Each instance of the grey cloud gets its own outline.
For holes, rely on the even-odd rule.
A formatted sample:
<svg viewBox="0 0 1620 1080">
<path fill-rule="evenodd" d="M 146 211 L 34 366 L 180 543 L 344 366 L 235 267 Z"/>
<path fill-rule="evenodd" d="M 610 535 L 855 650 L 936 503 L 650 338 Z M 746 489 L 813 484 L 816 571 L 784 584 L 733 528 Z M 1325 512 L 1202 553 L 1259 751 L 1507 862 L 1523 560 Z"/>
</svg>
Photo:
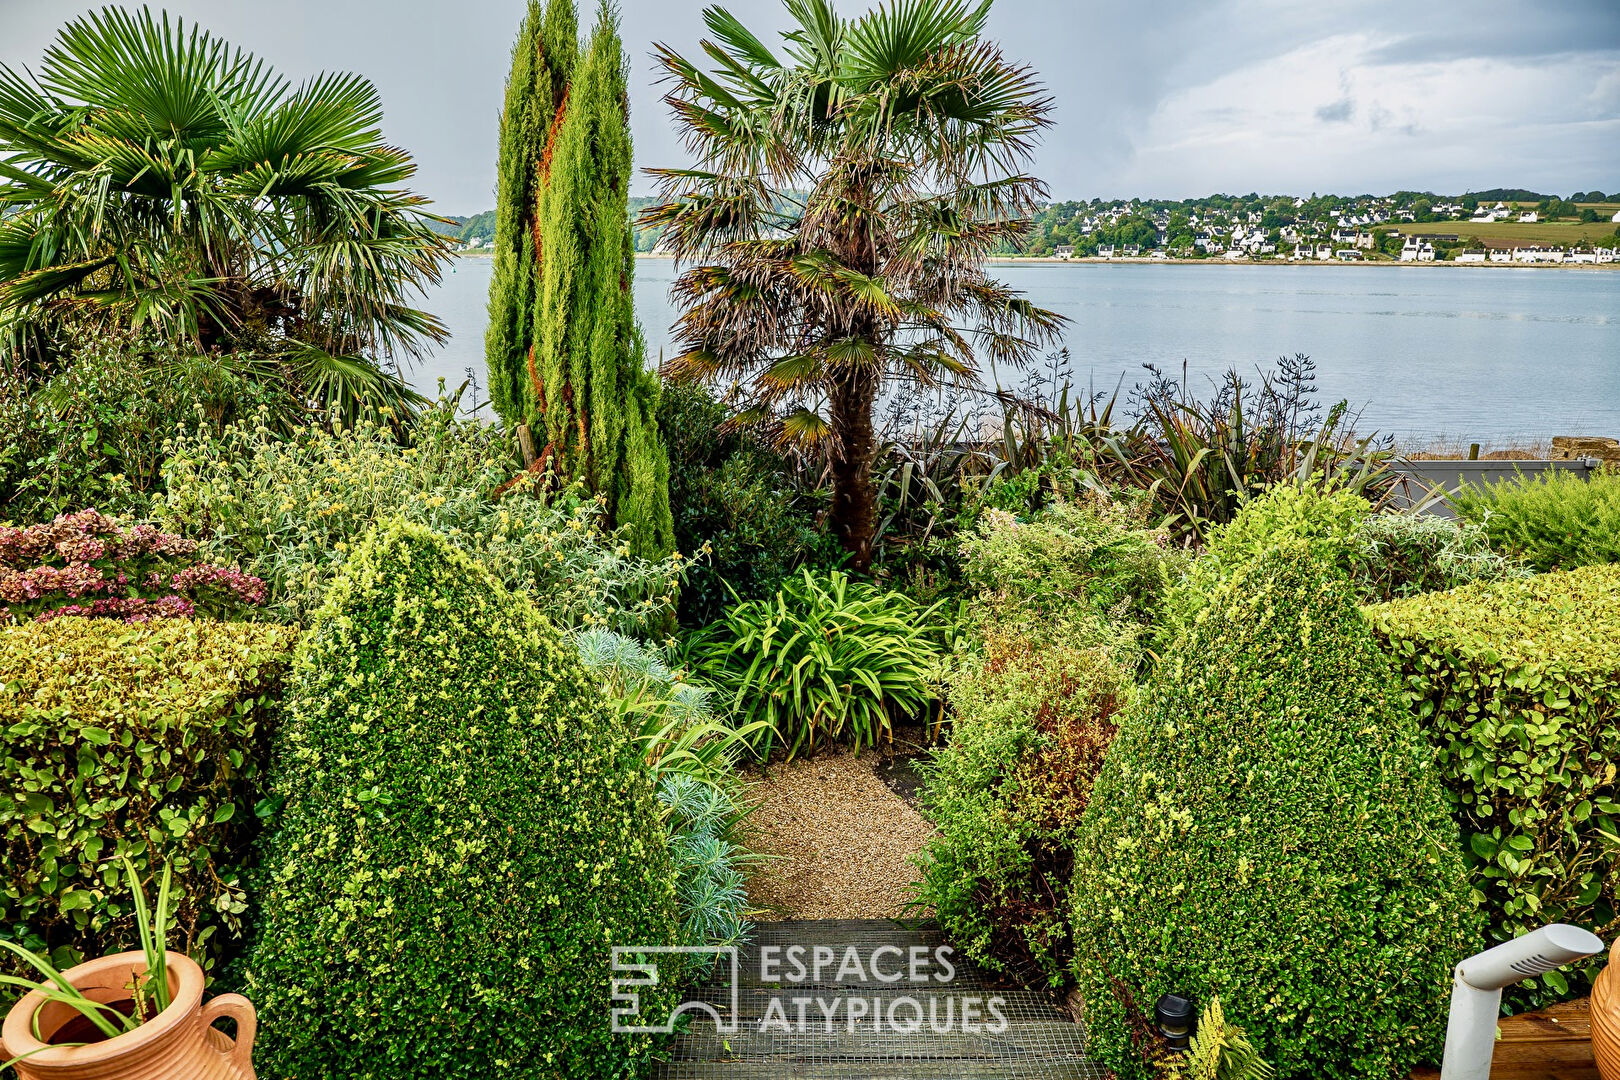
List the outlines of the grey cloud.
<svg viewBox="0 0 1620 1080">
<path fill-rule="evenodd" d="M 1353 117 L 1355 109 L 1354 101 L 1348 96 L 1333 103 L 1318 107 L 1315 111 L 1316 117 L 1325 123 L 1344 123 L 1350 121 Z"/>
<path fill-rule="evenodd" d="M 1520 61 L 1584 52 L 1620 52 L 1620 5 L 1610 0 L 1563 0 L 1559 3 L 1525 4 L 1486 3 L 1447 25 L 1429 27 L 1421 25 L 1369 54 L 1369 62 L 1379 64 L 1419 63 L 1475 58 Z"/>
<path fill-rule="evenodd" d="M 1570 56 L 1548 70 L 1567 69 L 1568 101 L 1593 97 L 1592 71 L 1620 73 L 1620 0 L 1336 0 L 1329 4 L 1237 0 L 996 0 L 990 29 L 1011 56 L 1039 70 L 1056 102 L 1055 121 L 1034 163 L 1058 199 L 1138 194 L 1193 195 L 1216 189 L 1365 189 L 1373 177 L 1364 172 L 1338 174 L 1317 158 L 1278 154 L 1269 131 L 1253 129 L 1253 117 L 1215 94 L 1199 98 L 1203 118 L 1215 131 L 1245 132 L 1240 176 L 1215 173 L 1207 149 L 1166 150 L 1148 143 L 1153 118 L 1165 104 L 1234 72 L 1261 71 L 1273 61 L 1332 39 L 1372 40 L 1379 64 L 1475 56 Z M 511 43 L 527 0 L 277 0 L 150 0 L 253 51 L 294 80 L 325 70 L 355 71 L 375 81 L 383 98 L 385 135 L 414 154 L 420 167 L 414 184 L 447 213 L 472 213 L 492 206 L 498 116 Z M 1516 114 L 1480 117 L 1467 143 L 1448 149 L 1448 157 L 1364 154 L 1355 166 L 1401 173 L 1397 187 L 1455 188 L 1455 175 L 1466 173 L 1474 187 L 1508 182 L 1494 174 L 1525 156 L 1491 135 L 1506 130 L 1537 132 L 1536 161 L 1569 179 L 1533 178 L 1536 185 L 1562 190 L 1598 174 L 1620 175 L 1620 145 L 1613 126 L 1546 126 L 1529 105 Z M 638 168 L 684 162 L 649 55 L 655 41 L 697 57 L 703 6 L 719 2 L 767 39 L 786 23 L 780 0 L 621 0 L 625 47 L 631 59 L 632 122 Z M 0 0 L 0 63 L 34 65 L 59 24 L 109 0 Z M 1360 78 L 1314 110 L 1316 121 L 1348 134 L 1368 118 L 1376 93 L 1391 111 L 1377 138 L 1392 139 L 1417 125 L 1406 106 Z M 1612 91 L 1584 107 L 1600 122 Z M 866 8 L 872 0 L 835 0 L 847 15 Z M 1445 117 L 1424 117 L 1427 128 L 1445 130 Z M 1295 107 L 1309 121 L 1313 112 L 1307 97 Z M 1150 177 L 1135 172 L 1148 159 L 1156 164 Z M 638 176 L 635 192 L 650 191 L 649 181 Z M 1363 56 L 1345 56 L 1343 64 L 1365 64 Z"/>
</svg>

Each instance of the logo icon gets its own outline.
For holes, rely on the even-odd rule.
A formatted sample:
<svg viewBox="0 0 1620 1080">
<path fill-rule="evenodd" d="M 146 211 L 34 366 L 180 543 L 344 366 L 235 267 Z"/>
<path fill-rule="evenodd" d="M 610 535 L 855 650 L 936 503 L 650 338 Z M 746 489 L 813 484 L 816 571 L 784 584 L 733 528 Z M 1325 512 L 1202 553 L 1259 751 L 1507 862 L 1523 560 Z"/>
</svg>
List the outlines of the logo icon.
<svg viewBox="0 0 1620 1080">
<path fill-rule="evenodd" d="M 739 959 L 737 946 L 614 946 L 612 950 L 612 971 L 628 973 L 625 977 L 614 976 L 611 980 L 611 1031 L 616 1034 L 671 1034 L 680 1014 L 706 1012 L 713 1020 L 720 1034 L 736 1034 L 738 1030 L 738 983 Z M 680 1002 L 660 1025 L 636 1024 L 636 1020 L 647 1021 L 654 1017 L 642 1017 L 639 988 L 654 988 L 660 985 L 660 974 L 656 956 L 681 954 L 717 957 L 729 966 L 728 986 L 730 997 L 729 1013 L 723 1017 L 720 1009 L 712 1002 L 687 1000 Z"/>
</svg>

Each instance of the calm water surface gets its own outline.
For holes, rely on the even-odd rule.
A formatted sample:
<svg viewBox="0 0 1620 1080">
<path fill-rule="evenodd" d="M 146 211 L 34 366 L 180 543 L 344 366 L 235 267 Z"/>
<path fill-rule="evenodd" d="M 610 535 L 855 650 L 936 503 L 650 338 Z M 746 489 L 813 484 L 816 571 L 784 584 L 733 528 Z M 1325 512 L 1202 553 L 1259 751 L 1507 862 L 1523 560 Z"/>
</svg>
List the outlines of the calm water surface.
<svg viewBox="0 0 1620 1080">
<path fill-rule="evenodd" d="M 1076 383 L 1110 391 L 1123 379 L 1126 390 L 1144 377 L 1144 361 L 1179 371 L 1184 361 L 1195 388 L 1233 365 L 1247 371 L 1301 351 L 1316 360 L 1324 401 L 1347 399 L 1362 411 L 1361 430 L 1391 433 L 1402 439 L 1443 437 L 1485 441 L 1564 434 L 1620 435 L 1620 272 L 1571 269 L 1045 264 L 998 265 L 996 273 L 1040 304 L 1069 317 L 1064 335 Z M 472 371 L 484 386 L 483 339 L 492 259 L 460 258 L 425 305 L 448 322 L 453 340 L 409 375 L 430 396 L 441 376 L 453 387 Z M 666 295 L 676 270 L 671 259 L 639 259 L 636 266 L 636 304 L 652 358 L 673 350 L 668 328 L 677 316 Z"/>
</svg>

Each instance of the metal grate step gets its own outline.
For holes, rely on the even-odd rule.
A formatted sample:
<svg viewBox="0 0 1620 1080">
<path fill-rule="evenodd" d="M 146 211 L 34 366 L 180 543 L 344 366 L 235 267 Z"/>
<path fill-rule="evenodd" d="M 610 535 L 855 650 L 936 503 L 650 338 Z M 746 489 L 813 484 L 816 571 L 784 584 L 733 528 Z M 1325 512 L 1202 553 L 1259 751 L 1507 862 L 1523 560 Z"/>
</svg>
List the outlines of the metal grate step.
<svg viewBox="0 0 1620 1080">
<path fill-rule="evenodd" d="M 790 1077 L 823 1080 L 1100 1080 L 1106 1072 L 1085 1055 L 1085 1031 L 1045 994 L 1001 988 L 994 978 L 953 953 L 949 981 L 936 981 L 945 969 L 923 965 L 927 982 L 889 981 L 873 977 L 872 953 L 881 948 L 880 973 L 891 978 L 918 948 L 928 958 L 947 943 L 937 926 L 877 920 L 796 920 L 758 925 L 752 943 L 740 950 L 737 987 L 730 986 L 729 964 L 719 966 L 713 979 L 690 996 L 715 1006 L 723 1023 L 736 1020 L 723 1031 L 711 1017 L 698 1013 L 670 1048 L 667 1061 L 655 1068 L 654 1080 L 760 1080 Z M 797 946 L 808 969 L 819 946 L 824 963 L 818 979 L 811 970 L 798 982 L 789 981 L 780 951 Z M 776 969 L 761 968 L 761 949 L 778 949 Z M 837 970 L 852 948 L 862 971 Z"/>
</svg>

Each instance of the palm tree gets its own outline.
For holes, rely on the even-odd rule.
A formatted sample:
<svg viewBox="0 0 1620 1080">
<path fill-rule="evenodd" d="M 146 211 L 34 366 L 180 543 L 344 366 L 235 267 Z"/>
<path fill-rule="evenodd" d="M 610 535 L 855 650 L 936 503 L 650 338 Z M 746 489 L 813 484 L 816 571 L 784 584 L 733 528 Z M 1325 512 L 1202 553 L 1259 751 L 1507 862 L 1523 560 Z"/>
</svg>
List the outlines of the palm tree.
<svg viewBox="0 0 1620 1080">
<path fill-rule="evenodd" d="M 664 227 L 662 245 L 693 265 L 676 282 L 683 351 L 665 366 L 670 378 L 739 381 L 753 399 L 744 421 L 780 417 L 784 436 L 826 444 L 833 478 L 832 527 L 858 570 L 869 567 L 875 524 L 873 409 L 889 380 L 908 380 L 925 387 L 976 385 L 980 358 L 1019 366 L 1056 333 L 1062 321 L 983 273 L 984 258 L 1024 234 L 1045 186 L 1023 171 L 1051 107 L 1031 69 L 1011 63 L 982 35 L 991 4 L 954 0 L 893 0 L 852 21 L 841 18 L 826 0 L 785 0 L 793 25 L 783 36 L 781 59 L 723 8 L 706 10 L 708 72 L 662 45 L 656 52 L 671 87 L 666 97 L 695 161 L 692 168 L 655 170 L 665 202 L 644 212 L 644 224 Z"/>
<path fill-rule="evenodd" d="M 155 329 L 163 338 L 227 358 L 239 352 L 247 374 L 265 375 L 266 364 L 311 404 L 351 413 L 362 404 L 406 405 L 417 399 L 390 368 L 448 336 L 438 320 L 408 303 L 415 291 L 437 281 L 449 246 L 430 226 L 424 199 L 402 188 L 415 170 L 408 154 L 381 141 L 379 96 L 369 82 L 355 75 L 323 74 L 294 87 L 254 57 L 183 22 L 110 8 L 69 23 L 46 53 L 36 77 L 0 65 L 0 347 L 35 362 L 48 358 L 53 328 L 72 318 L 98 319 L 123 330 Z"/>
</svg>

